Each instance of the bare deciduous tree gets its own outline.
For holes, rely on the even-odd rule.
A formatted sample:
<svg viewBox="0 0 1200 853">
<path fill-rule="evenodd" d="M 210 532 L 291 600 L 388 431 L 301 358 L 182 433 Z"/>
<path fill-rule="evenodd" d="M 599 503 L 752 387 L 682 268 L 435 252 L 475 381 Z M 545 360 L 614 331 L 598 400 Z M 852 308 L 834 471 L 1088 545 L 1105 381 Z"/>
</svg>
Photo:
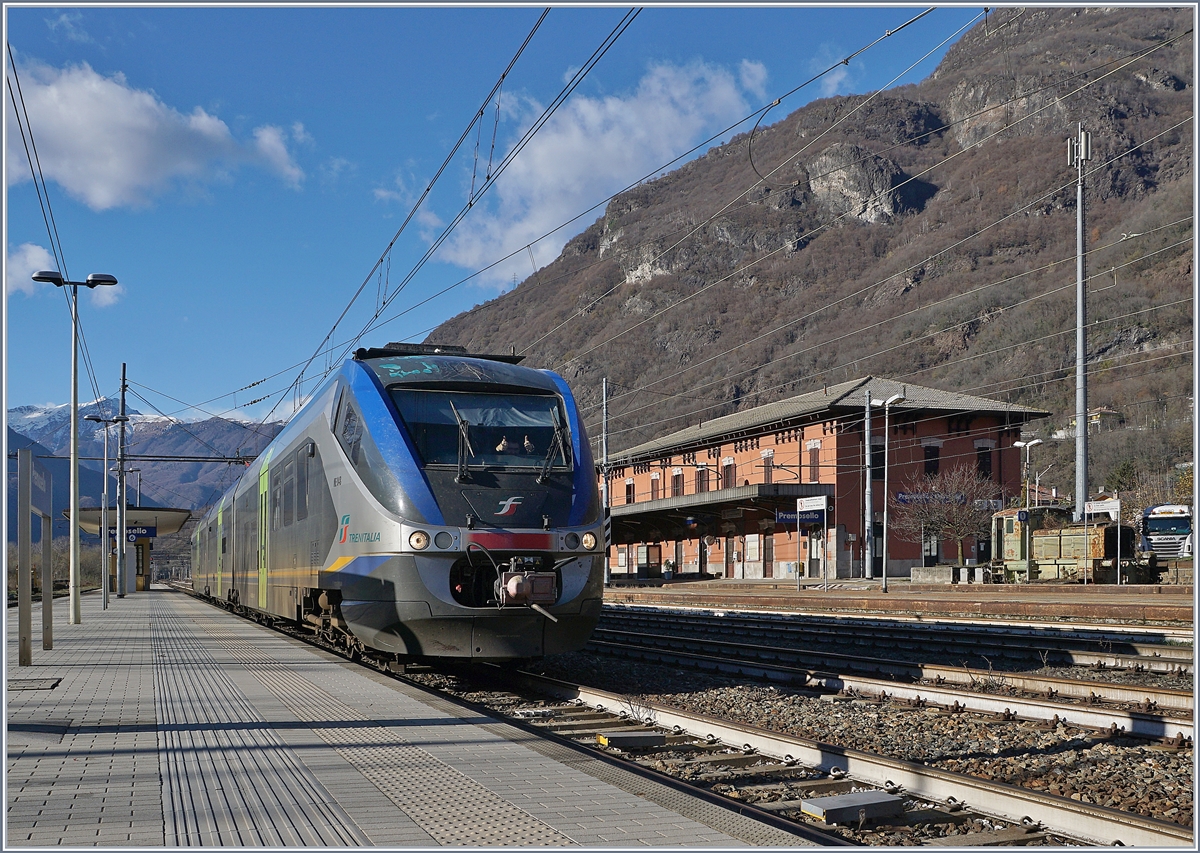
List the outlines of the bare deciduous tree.
<svg viewBox="0 0 1200 853">
<path fill-rule="evenodd" d="M 895 520 L 889 522 L 893 533 L 910 541 L 919 541 L 922 535 L 936 534 L 939 538 L 952 540 L 957 544 L 959 565 L 965 562 L 965 540 L 971 537 L 977 538 L 989 535 L 993 510 L 992 502 L 1000 497 L 999 484 L 981 476 L 973 466 L 959 466 L 943 470 L 935 475 L 925 475 L 909 480 L 899 494 L 903 499 L 890 498 L 889 512 Z"/>
</svg>

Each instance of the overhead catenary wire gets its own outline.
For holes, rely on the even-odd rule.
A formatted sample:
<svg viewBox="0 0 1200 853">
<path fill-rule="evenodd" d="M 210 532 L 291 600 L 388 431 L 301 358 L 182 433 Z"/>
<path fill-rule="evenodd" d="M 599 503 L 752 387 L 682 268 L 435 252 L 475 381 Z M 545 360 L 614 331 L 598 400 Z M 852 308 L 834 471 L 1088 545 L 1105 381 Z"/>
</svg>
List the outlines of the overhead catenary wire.
<svg viewBox="0 0 1200 853">
<path fill-rule="evenodd" d="M 1000 224 L 1021 214 L 1029 208 L 1055 196 L 1071 184 L 1066 183 L 1045 193 L 1017 209 L 902 270 L 890 274 L 877 282 L 865 286 L 837 300 L 824 304 L 800 317 L 789 320 L 768 331 L 673 373 L 657 377 L 645 387 L 676 378 L 703 365 L 722 358 L 742 347 L 759 341 L 804 322 L 838 305 L 860 297 L 891 280 L 929 263 L 936 258 L 970 241 Z M 1133 146 L 1095 167 L 1091 172 L 1096 172 L 1119 159 L 1126 156 L 1191 121 L 1190 117 Z M 696 292 L 698 293 L 726 280 L 763 260 L 759 258 Z M 615 335 L 579 355 L 573 356 L 567 363 L 581 357 L 620 336 L 623 332 Z M 674 303 L 643 322 L 656 318 L 678 303 Z M 765 364 L 742 372 L 753 372 Z M 794 356 L 790 354 L 768 363 Z M 636 324 L 625 331 L 636 328 Z"/>
<path fill-rule="evenodd" d="M 673 309 L 718 285 L 728 281 L 787 249 L 794 241 L 789 240 L 783 245 L 766 253 L 726 275 L 680 298 L 658 311 L 648 315 L 619 332 L 573 355 L 557 368 L 560 372 L 569 364 L 582 358 L 622 337 L 632 331 L 662 316 Z M 1015 121 L 1006 123 L 1001 127 L 970 146 L 961 149 L 930 166 L 917 172 L 892 188 L 893 191 L 920 178 L 970 150 L 983 144 L 1010 130 L 1015 126 L 1057 105 L 1061 102 L 1123 69 L 1137 60 L 1130 60 L 1124 64 L 1026 114 Z M 841 221 L 850 215 L 848 211 L 812 229 L 799 239 L 807 239 Z M 1192 120 L 1190 115 L 1186 120 L 1123 153 L 1122 156 Z M 809 317 L 866 291 L 869 287 L 817 309 Z M 1094 167 L 1089 174 L 1109 164 L 1111 160 Z M 890 280 L 902 273 L 895 273 L 872 287 Z M 1013 213 L 997 222 L 1001 222 L 1012 217 Z"/>
<path fill-rule="evenodd" d="M 417 308 L 429 303 L 515 256 L 608 203 L 621 194 L 642 184 L 711 143 L 722 137 L 769 108 L 768 104 L 738 120 L 667 163 L 653 170 L 577 215 L 544 233 L 527 244 L 514 250 L 404 310 L 373 325 L 370 332 L 401 318 Z M 1164 43 L 1084 69 L 1041 86 L 1021 92 L 1004 104 L 1026 99 L 1045 91 L 1062 86 L 1071 81 L 1130 58 L 1140 58 L 1166 45 Z M 985 113 L 993 111 L 998 105 L 988 105 L 956 120 L 880 150 L 878 154 L 884 154 L 914 141 L 924 139 L 970 121 Z M 580 318 L 617 288 L 619 284 L 598 295 L 586 306 L 578 309 L 567 319 L 524 346 L 522 352 L 528 352 L 541 341 L 570 323 Z M 546 287 L 580 272 L 607 263 L 602 258 L 572 272 L 525 282 L 522 287 Z M 698 227 L 686 227 L 665 235 L 671 237 L 686 232 L 685 237 L 697 232 Z M 411 333 L 402 339 L 407 340 L 426 335 L 438 327 L 432 326 L 418 332 Z M 485 304 L 466 310 L 465 315 L 487 310 L 489 306 Z M 659 251 L 651 261 L 657 260 L 671 249 Z M 731 210 L 751 206 L 749 202 Z M 865 162 L 866 157 L 854 163 Z M 712 221 L 711 215 L 705 222 Z"/>
<path fill-rule="evenodd" d="M 839 340 L 856 336 L 881 327 L 898 319 L 948 304 L 954 301 L 975 295 L 992 288 L 1009 284 L 1027 276 L 1045 272 L 1056 266 L 1074 263 L 1075 259 L 1074 255 L 1047 263 L 1041 267 L 982 284 L 970 290 L 952 294 L 935 301 L 883 319 L 867 326 L 854 329 L 833 338 L 826 339 L 734 374 L 723 373 L 720 378 L 692 388 L 693 393 L 758 371 L 765 367 L 795 358 Z M 881 354 L 910 346 L 971 322 L 978 318 L 972 318 L 928 332 L 918 337 L 908 339 L 892 347 L 857 357 L 855 362 L 877 357 Z M 1003 311 L 1073 288 L 1076 284 L 1072 282 L 999 308 Z M 1122 264 L 1119 268 L 1131 266 L 1142 262 L 1148 257 L 1189 243 L 1193 239 L 1190 237 Z M 1106 245 L 1094 247 L 1088 254 L 1102 251 L 1124 241 L 1119 240 Z M 1184 220 L 1149 230 L 1144 234 L 1149 234 L 1179 225 Z M 612 417 L 617 418 L 648 408 L 653 404 L 647 404 L 635 409 L 626 411 Z M 750 396 L 758 396 L 778 389 L 770 387 Z M 648 385 L 639 387 L 633 393 L 643 392 L 660 379 Z M 1108 270 L 1088 276 L 1088 280 L 1103 275 L 1108 275 Z M 595 413 L 595 405 L 583 409 L 584 414 Z M 627 395 L 619 394 L 609 399 L 610 403 Z M 833 371 L 846 365 L 835 365 L 824 372 Z M 930 369 L 942 366 L 937 364 Z M 727 400 L 722 405 L 729 405 Z"/>
</svg>

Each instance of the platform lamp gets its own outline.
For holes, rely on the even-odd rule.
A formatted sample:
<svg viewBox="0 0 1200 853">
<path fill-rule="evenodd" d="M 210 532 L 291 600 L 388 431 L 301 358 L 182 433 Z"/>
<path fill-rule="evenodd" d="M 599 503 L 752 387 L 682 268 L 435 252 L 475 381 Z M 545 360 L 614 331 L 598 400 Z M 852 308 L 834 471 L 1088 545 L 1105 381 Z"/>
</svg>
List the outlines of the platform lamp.
<svg viewBox="0 0 1200 853">
<path fill-rule="evenodd" d="M 69 588 L 69 624 L 81 623 L 80 584 L 79 466 L 78 443 L 78 286 L 84 286 L 93 289 L 98 286 L 112 286 L 118 283 L 114 276 L 97 273 L 90 274 L 85 282 L 68 281 L 56 270 L 34 272 L 32 279 L 37 282 L 50 283 L 58 287 L 70 287 L 72 292 L 71 300 L 72 326 L 70 456 L 70 561 Z"/>
<path fill-rule="evenodd" d="M 1026 514 L 1026 520 L 1023 525 L 1023 533 L 1026 569 L 1026 579 L 1028 580 L 1031 567 L 1031 556 L 1029 552 L 1029 531 L 1031 527 L 1031 520 L 1028 515 L 1030 496 L 1028 472 L 1030 460 L 1030 448 L 1042 443 L 1042 439 L 1034 439 L 1028 442 L 1020 441 L 1013 442 L 1013 447 L 1024 448 L 1023 478 L 1025 482 L 1025 497 L 1024 506 Z"/>
<path fill-rule="evenodd" d="M 875 407 L 883 407 L 885 416 L 884 435 L 884 481 L 883 485 L 884 493 L 881 586 L 882 593 L 888 592 L 887 578 L 888 538 L 889 472 L 889 415 L 891 406 L 906 401 L 906 396 L 902 393 L 897 393 L 884 400 L 872 400 L 871 405 Z"/>
<path fill-rule="evenodd" d="M 113 424 L 129 421 L 127 416 L 118 415 L 113 418 L 108 419 L 95 415 L 85 415 L 84 420 L 100 423 L 104 425 L 104 458 L 103 469 L 104 473 L 101 521 L 101 535 L 103 558 L 103 566 L 101 574 L 102 600 L 102 609 L 107 609 L 109 604 L 109 560 L 111 555 L 108 538 L 108 512 L 109 502 L 108 481 L 109 477 L 108 454 L 108 427 Z"/>
</svg>

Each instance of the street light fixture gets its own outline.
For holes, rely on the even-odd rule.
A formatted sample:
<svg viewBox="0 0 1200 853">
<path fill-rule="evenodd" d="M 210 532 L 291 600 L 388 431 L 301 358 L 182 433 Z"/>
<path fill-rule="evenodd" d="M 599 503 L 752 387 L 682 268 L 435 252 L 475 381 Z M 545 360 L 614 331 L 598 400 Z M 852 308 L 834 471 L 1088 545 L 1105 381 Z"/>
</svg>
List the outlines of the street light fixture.
<svg viewBox="0 0 1200 853">
<path fill-rule="evenodd" d="M 881 588 L 884 593 L 888 592 L 887 578 L 888 544 L 888 509 L 890 493 L 889 488 L 889 415 L 891 406 L 906 401 L 906 396 L 902 393 L 897 393 L 884 400 L 872 400 L 871 405 L 877 407 L 882 406 L 885 414 L 884 439 L 884 500 L 883 519 Z"/>
<path fill-rule="evenodd" d="M 1034 439 L 1028 442 L 1020 441 L 1015 441 L 1012 446 L 1024 449 L 1023 478 L 1025 482 L 1025 514 L 1026 518 L 1023 524 L 1023 532 L 1026 572 L 1026 579 L 1028 582 L 1031 569 L 1030 539 L 1029 534 L 1032 525 L 1032 521 L 1029 515 L 1030 492 L 1029 487 L 1028 471 L 1030 459 L 1030 448 L 1043 443 L 1041 439 Z"/>
<path fill-rule="evenodd" d="M 85 286 L 92 290 L 98 286 L 111 286 L 117 284 L 117 278 L 107 274 L 93 273 L 83 282 L 67 281 L 57 270 L 37 271 L 31 276 L 34 281 L 53 284 L 57 287 L 70 287 L 72 292 L 71 303 L 72 325 L 70 454 L 70 563 L 69 586 L 69 624 L 81 623 L 80 584 L 80 528 L 78 434 L 78 286 Z"/>
</svg>

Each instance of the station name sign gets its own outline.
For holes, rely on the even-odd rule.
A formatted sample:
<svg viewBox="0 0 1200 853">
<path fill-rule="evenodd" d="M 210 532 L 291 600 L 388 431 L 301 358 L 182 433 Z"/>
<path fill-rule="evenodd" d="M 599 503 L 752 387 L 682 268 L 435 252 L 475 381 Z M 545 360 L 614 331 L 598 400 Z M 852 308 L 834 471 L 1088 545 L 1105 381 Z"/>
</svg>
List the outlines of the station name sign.
<svg viewBox="0 0 1200 853">
<path fill-rule="evenodd" d="M 132 542 L 142 538 L 155 538 L 157 535 L 157 527 L 144 525 L 134 526 L 127 525 L 125 529 L 127 541 Z M 115 538 L 117 534 L 117 528 L 111 525 L 108 529 L 110 538 Z"/>
<path fill-rule="evenodd" d="M 828 503 L 828 496 L 816 496 L 797 499 L 797 511 L 781 510 L 776 510 L 776 524 L 825 525 Z"/>
</svg>

